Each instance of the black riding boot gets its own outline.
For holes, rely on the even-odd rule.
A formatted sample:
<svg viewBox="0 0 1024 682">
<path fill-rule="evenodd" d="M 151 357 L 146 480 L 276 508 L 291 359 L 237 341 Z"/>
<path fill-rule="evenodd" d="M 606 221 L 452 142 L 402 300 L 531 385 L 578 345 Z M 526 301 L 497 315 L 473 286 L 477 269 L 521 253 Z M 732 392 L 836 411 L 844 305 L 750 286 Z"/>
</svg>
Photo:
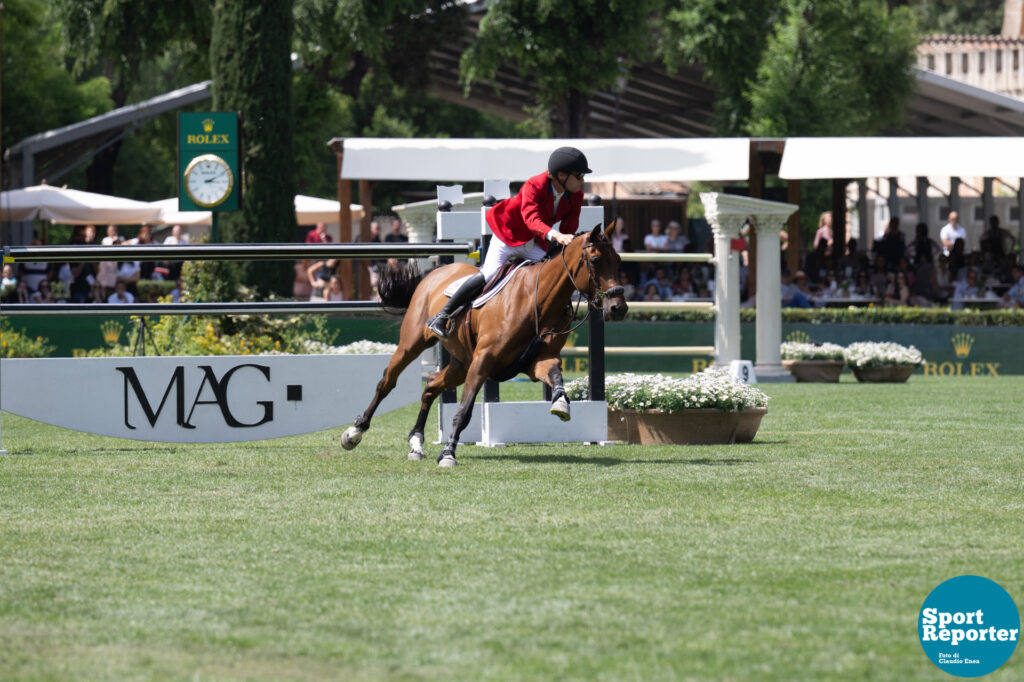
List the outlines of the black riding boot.
<svg viewBox="0 0 1024 682">
<path fill-rule="evenodd" d="M 448 338 L 448 323 L 453 313 L 464 304 L 470 303 L 477 297 L 484 286 L 485 279 L 483 274 L 476 274 L 467 279 L 450 298 L 441 310 L 427 321 L 426 325 L 428 329 L 440 338 Z"/>
</svg>

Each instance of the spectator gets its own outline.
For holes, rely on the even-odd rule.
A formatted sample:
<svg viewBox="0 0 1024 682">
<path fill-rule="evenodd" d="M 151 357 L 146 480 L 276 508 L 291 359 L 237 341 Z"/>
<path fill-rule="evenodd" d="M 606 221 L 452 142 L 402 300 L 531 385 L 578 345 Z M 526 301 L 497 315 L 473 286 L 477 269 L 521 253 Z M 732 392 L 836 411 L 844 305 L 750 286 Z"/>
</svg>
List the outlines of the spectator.
<svg viewBox="0 0 1024 682">
<path fill-rule="evenodd" d="M 646 290 L 648 286 L 652 284 L 656 286 L 660 299 L 664 301 L 669 299 L 672 294 L 672 283 L 667 274 L 665 268 L 661 267 L 657 267 L 652 278 L 646 281 L 643 288 Z"/>
<path fill-rule="evenodd" d="M 335 259 L 323 261 L 316 261 L 307 270 L 309 281 L 312 289 L 309 301 L 325 302 L 325 290 L 332 276 L 336 274 L 339 260 Z"/>
<path fill-rule="evenodd" d="M 13 264 L 6 264 L 3 266 L 2 277 L 2 288 L 6 290 L 9 287 L 16 287 L 18 281 L 14 271 L 14 267 Z"/>
<path fill-rule="evenodd" d="M 630 237 L 625 229 L 625 223 L 623 217 L 618 217 L 615 221 L 615 227 L 611 237 L 612 243 L 617 253 L 625 253 L 633 251 Z"/>
<path fill-rule="evenodd" d="M 158 263 L 153 261 L 138 261 L 140 272 L 139 279 L 146 280 L 163 280 L 169 273 L 169 263 L 165 262 Z M 125 241 L 125 245 L 153 245 L 152 228 L 147 225 L 142 225 L 136 237 Z M 159 265 L 159 273 L 157 270 Z"/>
<path fill-rule="evenodd" d="M 391 225 L 391 232 L 386 236 L 385 241 L 387 243 L 407 243 L 409 240 L 408 236 L 402 233 L 402 221 L 398 218 L 393 218 Z"/>
<path fill-rule="evenodd" d="M 41 262 L 27 262 L 21 264 L 21 268 L 20 281 L 26 285 L 29 296 L 37 291 L 40 283 L 47 278 L 49 270 L 49 264 Z M 42 241 L 36 237 L 31 240 L 31 246 L 40 246 Z"/>
<path fill-rule="evenodd" d="M 138 261 L 126 261 L 118 263 L 117 276 L 117 281 L 125 282 L 127 291 L 135 297 L 138 295 L 137 283 L 141 280 L 141 263 Z"/>
<path fill-rule="evenodd" d="M 118 280 L 115 286 L 114 292 L 108 297 L 107 302 L 110 303 L 135 303 L 135 298 L 133 294 L 127 290 L 127 284 L 122 280 Z"/>
<path fill-rule="evenodd" d="M 668 223 L 666 242 L 666 251 L 676 253 L 682 253 L 685 249 L 689 241 L 686 237 L 681 234 L 681 224 L 677 221 L 673 220 Z"/>
<path fill-rule="evenodd" d="M 982 236 L 980 243 L 980 249 L 982 253 L 985 265 L 995 268 L 1002 268 L 1006 257 L 1012 253 L 1016 241 L 1010 232 L 1000 227 L 998 216 L 992 215 L 989 219 L 989 228 Z"/>
<path fill-rule="evenodd" d="M 191 243 L 188 234 L 183 233 L 182 226 L 177 224 L 172 226 L 171 233 L 168 237 L 165 238 L 163 244 L 166 245 L 186 245 Z"/>
<path fill-rule="evenodd" d="M 944 255 L 949 255 L 957 239 L 962 239 L 966 243 L 967 234 L 965 230 L 958 220 L 959 215 L 957 211 L 950 211 L 948 218 L 948 222 L 940 229 L 940 239 Z"/>
<path fill-rule="evenodd" d="M 972 298 L 979 297 L 980 288 L 978 284 L 978 273 L 974 270 L 968 270 L 965 275 L 965 279 L 956 281 L 953 293 L 953 302 L 951 308 L 955 310 L 963 309 L 966 305 L 961 301 L 955 299 Z"/>
<path fill-rule="evenodd" d="M 667 236 L 662 233 L 662 225 L 660 219 L 652 219 L 650 223 L 650 233 L 645 236 L 644 241 L 645 250 L 651 252 L 663 252 L 667 251 Z"/>
<path fill-rule="evenodd" d="M 129 239 L 123 242 L 126 245 L 149 245 L 153 243 L 152 230 L 150 226 L 146 225 L 141 225 L 139 231 L 136 237 Z"/>
<path fill-rule="evenodd" d="M 330 234 L 327 233 L 327 225 L 323 222 L 318 222 L 313 229 L 308 232 L 305 238 L 305 243 L 328 243 L 332 242 L 332 238 Z"/>
<path fill-rule="evenodd" d="M 119 234 L 118 229 L 116 225 L 108 225 L 106 235 L 100 244 L 107 246 L 114 245 L 119 245 L 123 243 L 123 239 Z"/>
<path fill-rule="evenodd" d="M 44 279 L 40 282 L 37 290 L 31 294 L 30 301 L 33 303 L 53 303 L 54 301 L 51 293 L 49 280 Z"/>
<path fill-rule="evenodd" d="M 893 282 L 886 292 L 885 301 L 887 305 L 902 306 L 906 306 L 910 305 L 911 298 L 910 287 L 905 274 L 903 271 L 898 271 Z"/>
<path fill-rule="evenodd" d="M 312 261 L 306 260 L 297 260 L 294 265 L 293 296 L 297 301 L 309 301 L 312 292 L 312 288 L 308 271 Z"/>
<path fill-rule="evenodd" d="M 1006 293 L 1003 298 L 1002 308 L 1024 308 L 1024 268 L 1019 264 L 1014 264 L 1011 269 L 1011 276 L 1014 282 L 1013 286 Z"/>
<path fill-rule="evenodd" d="M 860 270 L 857 275 L 856 284 L 854 291 L 850 293 L 852 297 L 857 298 L 868 299 L 873 297 L 871 282 L 867 270 Z"/>
<path fill-rule="evenodd" d="M 698 296 L 694 284 L 690 270 L 685 266 L 680 269 L 677 279 L 672 283 L 670 301 L 686 301 Z"/>
<path fill-rule="evenodd" d="M 829 264 L 828 243 L 825 239 L 820 239 L 816 243 L 813 251 L 807 255 L 805 260 L 804 269 L 814 281 L 821 282 L 827 270 Z"/>
<path fill-rule="evenodd" d="M 180 303 L 181 299 L 184 289 L 183 280 L 179 278 L 176 281 L 174 289 L 171 290 L 170 295 L 172 303 Z"/>
<path fill-rule="evenodd" d="M 948 254 L 948 272 L 951 280 L 955 280 L 965 279 L 967 260 L 965 250 L 965 241 L 961 238 L 956 238 L 953 243 Z"/>
<path fill-rule="evenodd" d="M 913 260 L 915 266 L 923 262 L 934 263 L 941 251 L 938 244 L 928 236 L 928 228 L 926 223 L 920 222 L 915 226 L 915 238 L 911 247 Z"/>
<path fill-rule="evenodd" d="M 644 295 L 641 300 L 645 302 L 662 302 L 662 298 L 659 294 L 657 285 L 651 281 L 644 289 Z"/>
<path fill-rule="evenodd" d="M 629 301 L 636 300 L 635 297 L 637 293 L 637 289 L 628 273 L 624 270 L 620 270 L 618 282 L 623 286 L 625 300 Z"/>
<path fill-rule="evenodd" d="M 826 245 L 825 251 L 825 255 L 831 256 L 833 252 L 834 239 L 832 225 L 833 217 L 831 211 L 826 211 L 821 214 L 819 218 L 819 224 L 814 239 L 814 248 L 817 249 L 819 242 L 824 241 Z"/>
<path fill-rule="evenodd" d="M 857 252 L 858 244 L 856 238 L 851 238 L 847 241 L 846 252 L 839 260 L 839 268 L 846 278 L 852 278 L 855 271 L 867 266 L 867 262 L 861 263 Z"/>
<path fill-rule="evenodd" d="M 782 307 L 807 308 L 812 308 L 811 301 L 801 289 L 800 285 L 794 282 L 788 269 L 783 269 L 781 273 L 781 284 L 780 288 Z M 798 271 L 794 278 L 798 280 L 803 279 L 806 284 L 807 275 L 802 271 Z"/>
<path fill-rule="evenodd" d="M 890 270 L 895 270 L 897 265 L 903 257 L 906 248 L 904 236 L 899 227 L 900 221 L 898 217 L 894 217 L 889 220 L 885 231 L 877 244 L 876 252 L 885 257 L 885 260 Z"/>
<path fill-rule="evenodd" d="M 336 274 L 330 277 L 326 291 L 326 300 L 332 302 L 345 300 L 340 279 Z"/>
</svg>

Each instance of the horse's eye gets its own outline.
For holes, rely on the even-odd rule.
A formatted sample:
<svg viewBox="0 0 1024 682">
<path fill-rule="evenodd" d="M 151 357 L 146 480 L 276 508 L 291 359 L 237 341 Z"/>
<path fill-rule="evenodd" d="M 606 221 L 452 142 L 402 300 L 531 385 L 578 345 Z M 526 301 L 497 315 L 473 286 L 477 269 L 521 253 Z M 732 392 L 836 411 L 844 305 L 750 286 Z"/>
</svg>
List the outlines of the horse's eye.
<svg viewBox="0 0 1024 682">
<path fill-rule="evenodd" d="M 592 265 L 597 265 L 600 263 L 601 259 L 599 255 L 595 256 L 591 256 L 589 260 Z"/>
</svg>

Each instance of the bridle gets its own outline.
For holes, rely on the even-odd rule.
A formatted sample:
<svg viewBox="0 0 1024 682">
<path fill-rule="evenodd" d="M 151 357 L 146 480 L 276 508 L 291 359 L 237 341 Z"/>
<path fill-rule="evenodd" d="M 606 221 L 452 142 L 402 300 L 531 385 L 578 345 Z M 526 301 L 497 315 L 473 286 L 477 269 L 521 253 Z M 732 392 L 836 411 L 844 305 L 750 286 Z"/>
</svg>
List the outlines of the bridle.
<svg viewBox="0 0 1024 682">
<path fill-rule="evenodd" d="M 544 334 L 557 335 L 568 335 L 580 327 L 588 320 L 592 310 L 598 309 L 602 306 L 604 297 L 624 295 L 624 287 L 620 285 L 613 286 L 606 290 L 602 289 L 590 259 L 586 257 L 586 249 L 595 245 L 591 243 L 581 248 L 581 258 L 588 270 L 588 280 L 596 294 L 592 297 L 579 288 L 576 284 L 575 279 L 565 259 L 565 249 L 560 250 L 560 258 L 564 269 L 576 293 L 580 294 L 575 307 L 570 303 L 568 307 L 571 311 L 570 321 L 577 316 L 582 297 L 588 300 L 587 313 L 579 323 L 563 331 L 549 331 Z M 534 304 L 535 324 L 536 335 L 540 337 L 539 322 L 539 311 L 538 300 L 540 273 L 539 268 L 535 282 Z"/>
</svg>

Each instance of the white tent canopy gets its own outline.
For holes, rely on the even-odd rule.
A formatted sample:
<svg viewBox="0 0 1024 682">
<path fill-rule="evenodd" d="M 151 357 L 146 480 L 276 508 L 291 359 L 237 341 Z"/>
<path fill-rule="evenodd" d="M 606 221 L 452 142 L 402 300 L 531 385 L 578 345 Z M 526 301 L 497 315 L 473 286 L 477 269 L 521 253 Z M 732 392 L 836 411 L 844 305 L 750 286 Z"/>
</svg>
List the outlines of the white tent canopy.
<svg viewBox="0 0 1024 682">
<path fill-rule="evenodd" d="M 150 203 L 89 192 L 46 185 L 4 191 L 0 197 L 0 215 L 3 221 L 26 221 L 38 218 L 64 224 L 141 224 L 156 216 L 159 210 Z"/>
<path fill-rule="evenodd" d="M 309 225 L 319 222 L 338 223 L 340 205 L 338 201 L 296 194 L 294 201 L 297 225 Z M 212 213 L 208 211 L 178 211 L 178 198 L 172 198 L 150 203 L 160 211 L 157 216 L 145 222 L 151 225 L 212 225 Z M 366 212 L 360 204 L 350 204 L 351 217 L 353 222 L 361 220 Z"/>
<path fill-rule="evenodd" d="M 747 181 L 749 174 L 750 141 L 746 138 L 685 139 L 457 139 L 349 138 L 344 140 L 341 178 L 348 179 L 430 181 L 470 181 L 497 180 L 522 181 L 546 170 L 549 153 L 560 146 L 573 146 L 584 152 L 593 171 L 586 180 L 596 182 L 683 181 Z"/>
<path fill-rule="evenodd" d="M 900 137 L 851 137 L 847 138 L 787 138 L 778 176 L 790 180 L 913 176 L 966 177 L 1024 177 L 1024 137 Z"/>
</svg>

